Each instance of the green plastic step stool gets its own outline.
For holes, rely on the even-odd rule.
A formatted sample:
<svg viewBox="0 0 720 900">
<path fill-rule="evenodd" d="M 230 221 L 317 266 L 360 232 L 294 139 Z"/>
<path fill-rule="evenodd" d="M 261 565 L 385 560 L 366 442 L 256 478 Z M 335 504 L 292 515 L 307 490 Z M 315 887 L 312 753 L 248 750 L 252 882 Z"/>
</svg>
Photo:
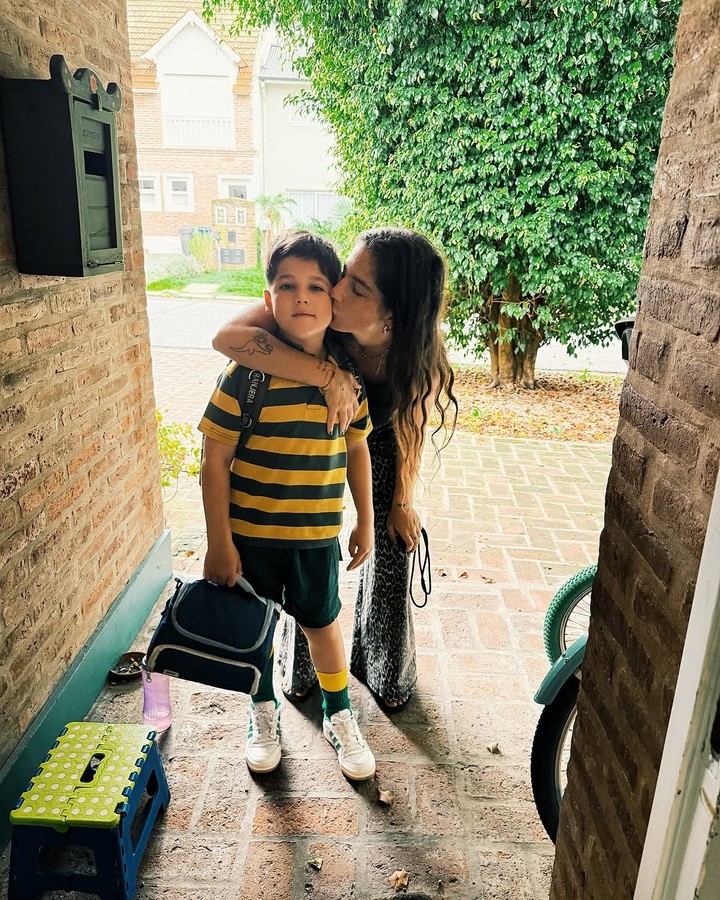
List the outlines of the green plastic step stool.
<svg viewBox="0 0 720 900">
<path fill-rule="evenodd" d="M 132 900 L 135 894 L 138 868 L 157 816 L 168 806 L 170 796 L 156 741 L 156 732 L 143 725 L 74 722 L 67 724 L 9 815 L 13 825 L 8 900 L 29 900 L 46 891 L 60 890 L 94 893 L 104 900 Z M 42 859 L 43 848 L 71 848 L 89 848 L 94 858 L 94 874 L 75 870 L 47 870 Z M 139 810 L 138 823 L 132 826 Z"/>
</svg>

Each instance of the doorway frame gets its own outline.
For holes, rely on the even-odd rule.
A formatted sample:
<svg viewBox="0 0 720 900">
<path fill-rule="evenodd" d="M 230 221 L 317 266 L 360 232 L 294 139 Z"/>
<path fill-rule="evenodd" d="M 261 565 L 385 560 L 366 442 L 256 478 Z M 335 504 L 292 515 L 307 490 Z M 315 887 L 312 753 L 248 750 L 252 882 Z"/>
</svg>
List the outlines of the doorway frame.
<svg viewBox="0 0 720 900">
<path fill-rule="evenodd" d="M 714 877 L 705 864 L 709 852 L 717 854 L 718 799 L 720 795 L 720 760 L 712 752 L 710 738 L 720 695 L 720 485 L 716 483 L 669 723 L 633 900 L 680 900 L 719 895 L 703 893 L 711 886 L 704 882 L 706 876 Z"/>
</svg>

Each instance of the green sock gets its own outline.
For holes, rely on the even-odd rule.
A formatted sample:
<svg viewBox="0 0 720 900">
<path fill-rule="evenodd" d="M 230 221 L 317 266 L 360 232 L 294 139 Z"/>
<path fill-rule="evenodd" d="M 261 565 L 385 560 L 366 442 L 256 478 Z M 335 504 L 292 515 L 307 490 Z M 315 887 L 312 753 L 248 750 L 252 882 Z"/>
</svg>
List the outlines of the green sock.
<svg viewBox="0 0 720 900">
<path fill-rule="evenodd" d="M 261 676 L 257 690 L 251 697 L 254 704 L 271 700 L 273 700 L 277 703 L 275 696 L 273 684 L 274 647 Z"/>
<path fill-rule="evenodd" d="M 348 687 L 348 673 L 346 668 L 338 673 L 326 673 L 316 672 L 321 689 L 323 698 L 323 708 L 325 717 L 330 718 L 333 714 L 342 710 L 351 708 Z"/>
</svg>

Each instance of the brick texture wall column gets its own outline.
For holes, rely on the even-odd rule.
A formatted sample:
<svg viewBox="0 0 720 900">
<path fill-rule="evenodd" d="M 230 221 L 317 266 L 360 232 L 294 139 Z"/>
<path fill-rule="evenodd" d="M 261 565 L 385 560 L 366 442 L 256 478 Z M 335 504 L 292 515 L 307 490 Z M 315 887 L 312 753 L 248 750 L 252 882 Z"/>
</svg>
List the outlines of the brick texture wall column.
<svg viewBox="0 0 720 900">
<path fill-rule="evenodd" d="M 0 698 L 4 718 L 0 738 L 0 764 L 5 761 L 42 705 L 162 532 L 162 509 L 154 419 L 154 403 L 145 294 L 125 0 L 95 0 L 31 4 L 0 0 L 0 76 L 47 79 L 50 55 L 61 52 L 72 69 L 86 66 L 94 69 L 105 84 L 115 80 L 123 92 L 123 107 L 118 117 L 120 185 L 126 272 L 86 278 L 35 277 L 19 274 L 15 263 L 4 156 L 0 144 L 0 440 L 2 444 L 0 487 Z M 54 136 L 38 128 L 38 139 L 52 141 Z"/>
<path fill-rule="evenodd" d="M 552 900 L 621 900 L 632 898 L 665 737 L 720 456 L 720 31 L 720 0 L 684 0 L 675 47 L 675 67 L 665 113 L 638 294 L 639 307 L 628 375 L 621 397 L 619 425 L 607 490 L 605 525 L 601 540 L 599 570 L 593 594 L 593 612 L 567 789 L 563 805 L 551 894 Z"/>
</svg>

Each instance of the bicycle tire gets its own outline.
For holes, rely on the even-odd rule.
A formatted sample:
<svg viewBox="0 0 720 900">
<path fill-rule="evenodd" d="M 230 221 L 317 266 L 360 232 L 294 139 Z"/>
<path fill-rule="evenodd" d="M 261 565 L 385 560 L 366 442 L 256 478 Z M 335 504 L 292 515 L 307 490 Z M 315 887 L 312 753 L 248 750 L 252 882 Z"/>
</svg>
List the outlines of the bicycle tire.
<svg viewBox="0 0 720 900">
<path fill-rule="evenodd" d="M 587 628 L 585 621 L 589 616 L 592 587 L 597 569 L 595 564 L 580 571 L 562 585 L 554 596 L 545 615 L 543 631 L 543 636 L 546 653 L 552 665 Z M 571 617 L 581 605 L 582 624 L 573 623 L 571 628 Z"/>
<path fill-rule="evenodd" d="M 573 675 L 562 687 L 553 701 L 544 708 L 540 716 L 533 741 L 531 753 L 531 781 L 534 800 L 541 822 L 554 844 L 557 834 L 561 802 L 564 789 L 561 778 L 562 755 L 568 731 L 574 723 L 580 679 Z"/>
</svg>

